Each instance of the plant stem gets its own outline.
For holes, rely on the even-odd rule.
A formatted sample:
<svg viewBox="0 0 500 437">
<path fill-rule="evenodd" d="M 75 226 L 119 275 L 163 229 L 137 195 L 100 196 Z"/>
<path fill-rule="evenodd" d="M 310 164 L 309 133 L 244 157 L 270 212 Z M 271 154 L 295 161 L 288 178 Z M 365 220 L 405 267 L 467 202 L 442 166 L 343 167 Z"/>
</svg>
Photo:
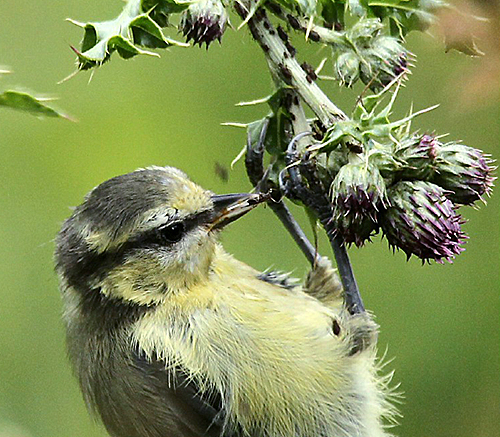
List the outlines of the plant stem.
<svg viewBox="0 0 500 437">
<path fill-rule="evenodd" d="M 329 239 L 334 255 L 344 291 L 345 304 L 348 310 L 351 314 L 360 313 L 365 311 L 365 309 L 353 271 L 344 242 L 341 237 L 328 234 Z M 292 116 L 292 125 L 296 136 L 304 132 L 308 132 L 310 128 L 302 106 L 299 100 L 292 97 L 289 101 L 293 103 L 287 109 Z M 322 226 L 327 229 L 331 214 L 324 215 L 319 209 L 323 209 L 321 205 L 312 203 L 309 208 L 315 210 Z M 297 140 L 298 151 L 304 150 L 307 145 L 306 135 Z"/>
<path fill-rule="evenodd" d="M 319 256 L 315 247 L 311 243 L 303 231 L 298 224 L 288 208 L 282 200 L 275 203 L 269 202 L 268 204 L 290 234 L 303 253 L 310 264 L 314 266 Z"/>
<path fill-rule="evenodd" d="M 348 117 L 332 102 L 315 83 L 313 77 L 295 60 L 295 49 L 290 46 L 287 35 L 278 33 L 269 20 L 265 11 L 261 8 L 257 8 L 254 14 L 248 21 L 248 25 L 254 39 L 258 42 L 264 53 L 274 80 L 279 83 L 283 82 L 291 87 L 290 92 L 292 96 L 290 105 L 286 108 L 290 115 L 298 151 L 304 151 L 309 143 L 305 136 L 297 137 L 301 133 L 310 132 L 310 128 L 301 103 L 301 99 L 307 104 L 326 129 L 340 119 L 344 120 Z M 364 307 L 344 243 L 339 237 L 332 237 L 328 235 L 337 264 L 344 290 L 345 302 L 349 312 L 353 314 L 365 311 Z M 296 221 L 289 221 L 281 209 L 276 213 L 307 256 L 310 251 L 304 241 L 310 244 L 307 239 L 297 238 L 297 229 L 289 226 Z M 235 3 L 235 9 L 244 20 L 251 9 L 257 7 L 256 3 L 251 0 L 244 0 Z M 298 173 L 296 168 L 289 168 L 290 173 Z M 325 226 L 324 220 L 319 221 Z M 311 205 L 313 210 L 315 205 Z"/>
<path fill-rule="evenodd" d="M 273 75 L 279 76 L 284 83 L 292 87 L 312 110 L 326 129 L 340 119 L 347 119 L 346 114 L 332 102 L 314 82 L 308 74 L 300 65 L 295 58 L 293 48 L 281 39 L 276 30 L 269 20 L 265 11 L 260 7 L 248 22 L 250 31 L 263 50 Z M 236 12 L 244 19 L 255 4 L 252 0 L 244 0 L 235 3 Z"/>
<path fill-rule="evenodd" d="M 245 162 L 246 171 L 252 185 L 260 192 L 265 192 L 276 191 L 281 197 L 281 190 L 274 185 L 268 178 L 264 170 L 263 160 L 265 147 L 264 144 L 269 123 L 265 122 L 256 145 L 252 144 L 252 139 L 250 134 L 248 135 Z M 268 201 L 268 205 L 279 219 L 302 251 L 309 263 L 314 266 L 318 256 L 317 250 L 311 243 L 281 198 L 277 200 L 272 198 Z"/>
</svg>

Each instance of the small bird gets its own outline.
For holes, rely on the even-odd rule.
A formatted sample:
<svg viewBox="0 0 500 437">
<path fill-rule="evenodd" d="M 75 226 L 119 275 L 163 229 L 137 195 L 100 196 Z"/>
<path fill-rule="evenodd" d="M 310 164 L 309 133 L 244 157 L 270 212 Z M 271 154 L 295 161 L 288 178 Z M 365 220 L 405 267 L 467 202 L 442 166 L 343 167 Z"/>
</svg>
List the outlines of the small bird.
<svg viewBox="0 0 500 437">
<path fill-rule="evenodd" d="M 68 351 L 86 403 L 102 420 L 110 435 L 117 437 L 377 437 L 388 436 L 385 421 L 394 415 L 387 377 L 380 376 L 376 356 L 377 326 L 368 312 L 351 315 L 345 306 L 342 289 L 336 273 L 327 258 L 319 256 L 302 286 L 282 274 L 257 271 L 225 252 L 217 239 L 221 229 L 269 198 L 261 194 L 215 195 L 194 183 L 180 170 L 170 167 L 149 167 L 110 179 L 92 190 L 64 223 L 56 241 L 55 261 L 63 300 Z"/>
</svg>

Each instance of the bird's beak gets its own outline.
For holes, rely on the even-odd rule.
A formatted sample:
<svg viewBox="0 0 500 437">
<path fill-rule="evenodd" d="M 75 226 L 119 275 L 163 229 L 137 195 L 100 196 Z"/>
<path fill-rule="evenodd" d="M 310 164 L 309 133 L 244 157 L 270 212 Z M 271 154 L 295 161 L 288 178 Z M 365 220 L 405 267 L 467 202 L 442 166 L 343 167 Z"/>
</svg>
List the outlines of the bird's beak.
<svg viewBox="0 0 500 437">
<path fill-rule="evenodd" d="M 241 194 L 215 195 L 211 197 L 213 204 L 213 209 L 214 213 L 213 218 L 210 224 L 210 230 L 220 229 L 239 218 L 254 208 L 259 204 L 269 200 L 269 195 L 260 193 L 254 194 L 243 193 Z"/>
</svg>

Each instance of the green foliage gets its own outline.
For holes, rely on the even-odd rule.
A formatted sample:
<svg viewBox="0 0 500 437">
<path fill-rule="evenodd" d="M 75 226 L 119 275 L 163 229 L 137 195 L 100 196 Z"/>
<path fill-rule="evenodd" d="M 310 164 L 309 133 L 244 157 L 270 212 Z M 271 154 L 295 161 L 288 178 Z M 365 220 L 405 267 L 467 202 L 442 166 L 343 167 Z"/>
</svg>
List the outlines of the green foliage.
<svg viewBox="0 0 500 437">
<path fill-rule="evenodd" d="M 390 115 L 400 86 L 412 67 L 413 56 L 405 47 L 404 37 L 410 32 L 426 30 L 433 20 L 433 12 L 444 5 L 443 0 L 278 0 L 234 0 L 223 3 L 218 0 L 205 0 L 197 2 L 179 2 L 175 0 L 128 0 L 122 12 L 116 19 L 98 23 L 74 23 L 84 28 L 84 36 L 80 51 L 75 49 L 80 69 L 85 70 L 101 65 L 116 51 L 125 60 L 140 54 L 157 55 L 147 49 L 163 49 L 175 43 L 163 34 L 173 15 L 181 13 L 180 28 L 187 40 L 208 47 L 216 38 L 220 41 L 227 24 L 226 8 L 232 4 L 265 53 L 276 85 L 276 92 L 258 102 L 267 102 L 272 110 L 262 118 L 243 125 L 252 144 L 257 143 L 265 125 L 267 129 L 262 145 L 271 159 L 265 175 L 277 185 L 279 177 L 286 175 L 288 166 L 287 149 L 293 138 L 309 130 L 316 130 L 307 147 L 302 143 L 300 152 L 314 153 L 314 165 L 324 197 L 332 199 L 329 207 L 336 211 L 332 220 L 345 243 L 364 244 L 382 225 L 383 215 L 378 214 L 391 200 L 382 201 L 384 189 L 406 177 L 427 179 L 434 164 L 417 134 L 410 132 L 412 119 L 434 108 L 423 110 L 394 121 Z M 330 45 L 335 77 L 341 85 L 351 87 L 360 79 L 366 87 L 349 116 L 332 102 L 314 82 L 318 78 L 315 69 L 306 63 L 298 64 L 295 58 L 296 50 L 290 43 L 288 33 L 281 25 L 274 29 L 266 14 L 266 8 L 289 29 L 303 33 L 310 42 Z M 473 183 L 478 186 L 464 203 L 473 203 L 490 190 L 492 167 L 478 151 L 479 169 L 473 175 L 460 170 L 447 171 L 457 179 L 455 186 Z M 314 114 L 313 119 L 297 121 L 297 117 L 305 118 L 301 104 L 306 102 Z M 445 252 L 437 249 L 435 259 L 448 258 Z M 425 254 L 424 259 L 433 257 L 416 247 L 415 254 Z M 383 103 L 391 93 L 388 103 Z"/>
<path fill-rule="evenodd" d="M 68 118 L 68 116 L 59 111 L 47 106 L 44 102 L 52 99 L 37 98 L 25 92 L 11 90 L 7 90 L 0 94 L 0 106 L 14 109 L 30 113 L 38 116 Z"/>
<path fill-rule="evenodd" d="M 78 59 L 78 69 L 85 70 L 101 65 L 109 59 L 112 53 L 116 51 L 123 59 L 128 59 L 140 54 L 157 56 L 156 54 L 142 48 L 166 48 L 172 46 L 188 46 L 165 36 L 161 29 L 168 24 L 168 15 L 172 12 L 178 12 L 188 7 L 189 3 L 178 3 L 174 1 L 164 1 L 130 0 L 117 18 L 109 21 L 84 23 L 73 20 L 68 21 L 84 29 L 84 34 L 80 50 L 74 49 Z"/>
<path fill-rule="evenodd" d="M 0 106 L 30 113 L 37 116 L 61 118 L 70 118 L 61 112 L 46 105 L 45 102 L 53 99 L 46 99 L 48 98 L 35 97 L 25 91 L 9 90 L 0 93 Z M 0 76 L 11 73 L 8 67 L 0 66 Z"/>
<path fill-rule="evenodd" d="M 378 18 L 383 21 L 385 20 L 389 23 L 391 35 L 403 37 L 408 33 L 414 30 L 424 31 L 434 22 L 434 11 L 446 4 L 440 0 L 348 0 L 344 1 L 328 0 L 324 0 L 319 3 L 319 13 L 327 23 L 336 24 L 340 24 L 342 27 L 346 25 L 345 16 L 345 10 L 354 16 L 372 18 Z M 303 9 L 304 13 L 308 13 Z"/>
<path fill-rule="evenodd" d="M 85 23 L 70 19 L 72 23 L 84 29 L 84 35 L 79 49 L 74 48 L 78 61 L 78 69 L 85 70 L 99 66 L 106 62 L 115 50 L 125 60 L 141 54 L 154 55 L 149 49 L 163 49 L 173 45 L 180 46 L 186 45 L 164 35 L 163 29 L 169 26 L 170 17 L 187 10 L 191 5 L 195 6 L 200 2 L 168 0 L 128 0 L 123 10 L 117 18 L 110 21 Z M 425 30 L 432 23 L 434 10 L 444 4 L 441 0 L 326 0 L 279 0 L 270 2 L 277 7 L 283 7 L 299 19 L 306 18 L 309 26 L 320 19 L 330 28 L 336 27 L 349 28 L 347 16 L 351 15 L 367 22 L 378 23 L 375 30 L 379 30 L 384 26 L 388 26 L 388 33 L 397 38 L 401 38 L 412 30 Z M 250 2 L 251 11 L 247 19 L 251 17 L 259 7 L 263 6 L 264 2 Z M 354 33 L 358 32 L 355 24 L 353 28 Z M 227 2 L 228 7 L 236 0 Z M 184 35 L 188 34 L 189 30 L 184 29 Z M 348 40 L 352 33 L 347 34 Z"/>
</svg>

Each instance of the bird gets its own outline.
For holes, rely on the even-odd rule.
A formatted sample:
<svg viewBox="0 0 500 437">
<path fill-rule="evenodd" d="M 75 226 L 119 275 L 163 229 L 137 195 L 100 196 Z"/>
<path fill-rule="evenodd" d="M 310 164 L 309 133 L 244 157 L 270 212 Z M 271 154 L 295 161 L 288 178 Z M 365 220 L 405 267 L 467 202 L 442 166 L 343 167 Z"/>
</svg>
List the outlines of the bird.
<svg viewBox="0 0 500 437">
<path fill-rule="evenodd" d="M 318 256 L 302 284 L 281 273 L 269 271 L 259 272 L 226 252 L 218 239 L 223 228 L 268 199 L 264 194 L 248 193 L 217 195 L 191 181 L 184 172 L 172 167 L 152 166 L 111 178 L 90 191 L 65 222 L 56 238 L 55 267 L 59 279 L 68 356 L 90 412 L 100 418 L 112 437 L 389 437 L 388 424 L 395 415 L 388 375 L 382 375 L 376 352 L 378 326 L 369 312 L 351 314 L 345 306 L 341 284 L 329 258 Z M 281 247 L 268 247 L 279 256 Z"/>
</svg>

